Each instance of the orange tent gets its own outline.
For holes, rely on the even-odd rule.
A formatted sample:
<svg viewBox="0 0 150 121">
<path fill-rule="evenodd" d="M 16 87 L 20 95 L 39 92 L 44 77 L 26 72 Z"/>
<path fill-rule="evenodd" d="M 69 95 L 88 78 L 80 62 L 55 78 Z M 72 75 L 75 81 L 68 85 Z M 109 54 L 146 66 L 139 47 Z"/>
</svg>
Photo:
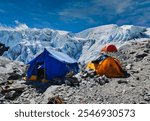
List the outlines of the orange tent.
<svg viewBox="0 0 150 121">
<path fill-rule="evenodd" d="M 91 69 L 96 71 L 96 74 L 102 76 L 104 75 L 109 78 L 114 78 L 125 77 L 125 75 L 120 63 L 119 60 L 116 59 L 111 57 L 107 57 L 107 58 L 103 60 L 98 63 L 94 63 L 92 62 L 87 65 L 87 68 Z"/>
<path fill-rule="evenodd" d="M 112 44 L 111 44 L 104 46 L 101 51 L 102 52 L 117 52 L 118 51 L 116 46 Z"/>
</svg>

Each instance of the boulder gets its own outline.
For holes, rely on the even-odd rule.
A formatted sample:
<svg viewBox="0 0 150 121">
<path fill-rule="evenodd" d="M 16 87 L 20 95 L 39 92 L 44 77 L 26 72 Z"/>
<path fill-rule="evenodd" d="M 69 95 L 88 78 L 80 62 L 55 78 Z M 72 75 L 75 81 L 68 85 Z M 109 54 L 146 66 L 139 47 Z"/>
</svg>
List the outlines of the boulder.
<svg viewBox="0 0 150 121">
<path fill-rule="evenodd" d="M 79 82 L 77 78 L 75 77 L 69 77 L 71 78 L 67 78 L 65 81 L 65 85 L 66 84 L 70 86 L 79 86 Z"/>
<path fill-rule="evenodd" d="M 22 92 L 13 90 L 5 94 L 5 99 L 12 100 L 13 100 L 21 95 Z"/>
</svg>

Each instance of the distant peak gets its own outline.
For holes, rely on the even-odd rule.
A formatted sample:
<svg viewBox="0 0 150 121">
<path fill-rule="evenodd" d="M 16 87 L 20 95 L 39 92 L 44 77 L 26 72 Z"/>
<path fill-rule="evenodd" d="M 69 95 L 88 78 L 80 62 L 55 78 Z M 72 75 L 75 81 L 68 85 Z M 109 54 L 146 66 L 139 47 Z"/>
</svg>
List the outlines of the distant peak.
<svg viewBox="0 0 150 121">
<path fill-rule="evenodd" d="M 29 27 L 25 24 L 18 24 L 18 25 L 14 27 L 10 27 L 3 25 L 0 26 L 0 30 L 14 31 L 17 31 L 29 29 Z"/>
<path fill-rule="evenodd" d="M 20 24 L 14 28 L 17 30 L 22 30 L 29 29 L 29 27 L 25 24 Z"/>
</svg>

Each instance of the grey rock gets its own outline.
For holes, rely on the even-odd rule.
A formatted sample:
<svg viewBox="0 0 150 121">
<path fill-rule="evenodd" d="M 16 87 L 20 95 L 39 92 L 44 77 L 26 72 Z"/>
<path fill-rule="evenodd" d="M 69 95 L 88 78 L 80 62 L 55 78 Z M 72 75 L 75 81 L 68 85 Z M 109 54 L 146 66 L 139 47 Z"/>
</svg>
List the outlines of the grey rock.
<svg viewBox="0 0 150 121">
<path fill-rule="evenodd" d="M 65 84 L 71 86 L 71 82 L 69 80 L 65 80 Z"/>
<path fill-rule="evenodd" d="M 15 91 L 11 91 L 5 94 L 5 99 L 12 100 L 13 100 L 20 95 L 20 92 Z"/>
<path fill-rule="evenodd" d="M 65 79 L 65 83 L 70 86 L 79 86 L 79 82 L 77 78 L 75 77 L 70 77 L 69 79 L 68 77 L 66 81 Z"/>
</svg>

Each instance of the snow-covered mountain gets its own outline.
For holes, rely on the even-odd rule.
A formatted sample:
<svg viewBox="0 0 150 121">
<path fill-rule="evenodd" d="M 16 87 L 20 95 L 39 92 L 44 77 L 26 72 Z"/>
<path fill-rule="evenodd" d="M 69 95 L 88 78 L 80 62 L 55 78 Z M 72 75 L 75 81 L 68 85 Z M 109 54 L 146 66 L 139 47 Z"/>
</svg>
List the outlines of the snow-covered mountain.
<svg viewBox="0 0 150 121">
<path fill-rule="evenodd" d="M 78 37 L 86 39 L 90 39 L 94 40 L 90 43 L 85 43 L 83 47 L 81 57 L 80 55 L 79 61 L 84 62 L 82 61 L 87 62 L 90 60 L 94 60 L 93 59 L 98 56 L 101 49 L 104 45 L 108 43 L 112 43 L 119 47 L 127 42 L 132 41 L 139 41 L 144 40 L 148 38 L 150 38 L 150 29 L 145 27 L 141 27 L 137 26 L 129 25 L 118 26 L 114 24 L 110 24 L 112 25 L 105 25 L 93 28 L 88 29 L 78 33 L 75 35 Z"/>
<path fill-rule="evenodd" d="M 118 47 L 123 44 L 129 41 L 138 40 L 142 40 L 150 38 L 150 28 L 136 26 L 130 25 L 118 26 L 113 24 L 111 25 L 106 25 L 88 29 L 80 32 L 78 33 L 73 33 L 65 31 L 55 30 L 47 28 L 43 29 L 31 28 L 24 24 L 21 24 L 14 28 L 1 26 L 0 29 L 0 43 L 2 43 L 10 47 L 8 51 L 4 53 L 4 57 L 5 56 L 13 60 L 17 60 L 22 61 L 27 63 L 29 61 L 35 56 L 41 52 L 45 48 L 52 48 L 59 51 L 63 52 L 74 58 L 79 60 L 81 62 L 88 62 L 88 61 L 93 59 L 98 56 L 101 47 L 108 43 L 115 43 Z"/>
<path fill-rule="evenodd" d="M 78 59 L 80 56 L 82 49 L 82 44 L 81 44 L 84 40 L 84 39 L 74 36 L 74 34 L 69 32 L 57 30 L 48 29 L 48 28 L 43 29 L 29 28 L 25 25 L 20 25 L 16 28 L 0 27 L 0 43 L 2 43 L 10 47 L 10 49 L 6 52 L 3 55 L 13 60 L 17 60 L 21 61 L 26 62 L 30 61 L 34 56 L 35 55 L 40 53 L 45 48 L 53 48 L 59 51 L 66 53 L 72 57 Z"/>
</svg>

